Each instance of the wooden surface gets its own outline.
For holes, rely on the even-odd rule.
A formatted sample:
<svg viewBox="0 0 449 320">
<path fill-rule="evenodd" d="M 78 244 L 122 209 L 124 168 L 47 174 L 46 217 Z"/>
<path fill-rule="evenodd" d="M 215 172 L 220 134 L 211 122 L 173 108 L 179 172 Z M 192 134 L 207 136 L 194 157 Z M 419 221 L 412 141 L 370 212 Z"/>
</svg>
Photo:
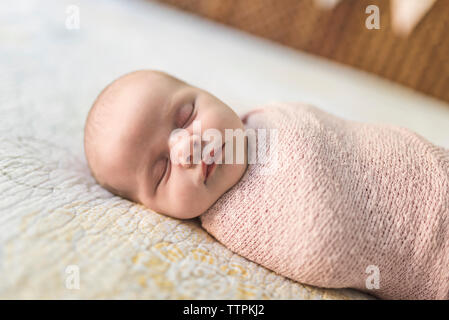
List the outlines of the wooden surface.
<svg viewBox="0 0 449 320">
<path fill-rule="evenodd" d="M 397 36 L 392 30 L 390 0 L 343 0 L 332 10 L 323 10 L 318 8 L 313 0 L 157 0 L 159 1 L 219 22 L 303 51 L 314 54 L 376 74 L 442 100 L 449 102 L 449 0 L 438 0 L 430 11 L 420 22 L 408 37 Z M 381 30 L 368 30 L 365 26 L 365 21 L 368 16 L 364 11 L 369 4 L 377 4 L 380 9 Z"/>
</svg>

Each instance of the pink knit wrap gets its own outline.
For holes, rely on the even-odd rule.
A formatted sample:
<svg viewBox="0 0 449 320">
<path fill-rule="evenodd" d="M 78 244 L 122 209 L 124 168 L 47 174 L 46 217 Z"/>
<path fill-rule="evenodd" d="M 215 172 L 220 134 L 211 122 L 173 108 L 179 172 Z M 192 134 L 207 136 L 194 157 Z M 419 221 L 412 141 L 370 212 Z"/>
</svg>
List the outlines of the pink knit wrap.
<svg viewBox="0 0 449 320">
<path fill-rule="evenodd" d="M 395 299 L 449 299 L 449 151 L 432 144 L 424 138 L 404 128 L 382 124 L 370 124 L 344 120 L 312 106 L 298 103 L 272 103 L 244 116 L 246 128 L 278 129 L 277 147 L 278 165 L 274 174 L 260 173 L 267 164 L 251 164 L 239 182 L 228 191 L 206 212 L 200 216 L 202 226 L 213 236 L 232 251 L 277 273 L 299 282 L 322 287 L 359 289 L 380 298 Z M 380 275 L 378 288 L 367 288 L 367 279 L 374 274 L 371 269 L 376 267 Z M 270 162 L 274 153 L 268 153 Z"/>
</svg>

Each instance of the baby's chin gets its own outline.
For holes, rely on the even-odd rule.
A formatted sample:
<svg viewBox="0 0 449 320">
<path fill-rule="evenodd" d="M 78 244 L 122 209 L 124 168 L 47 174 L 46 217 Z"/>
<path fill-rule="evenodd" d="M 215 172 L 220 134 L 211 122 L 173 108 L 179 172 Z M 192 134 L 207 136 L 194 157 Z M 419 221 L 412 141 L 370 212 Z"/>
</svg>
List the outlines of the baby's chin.
<svg viewBox="0 0 449 320">
<path fill-rule="evenodd" d="M 233 178 L 233 179 L 230 184 L 228 180 L 228 185 L 224 185 L 217 197 L 210 202 L 204 209 L 198 211 L 196 214 L 192 215 L 192 218 L 198 217 L 208 211 L 211 207 L 215 205 L 216 202 L 226 194 L 226 193 L 237 185 L 244 175 L 248 167 L 247 159 L 245 157 L 245 162 L 242 164 L 235 165 L 237 164 L 232 165 L 232 171 L 234 172 L 230 173 L 224 172 L 224 175 L 226 175 Z"/>
<path fill-rule="evenodd" d="M 161 212 L 163 214 L 170 217 L 180 219 L 193 219 L 198 217 L 207 211 L 213 204 L 208 205 L 204 206 L 201 208 L 189 209 L 187 205 L 191 205 L 191 203 L 185 205 L 182 210 L 177 211 L 173 211 Z"/>
<path fill-rule="evenodd" d="M 246 163 L 238 166 L 238 178 L 229 185 L 229 180 L 226 185 L 223 185 L 220 191 L 215 191 L 214 197 L 209 198 L 202 201 L 194 200 L 183 203 L 178 204 L 176 209 L 171 211 L 169 210 L 164 214 L 171 217 L 181 219 L 193 219 L 198 217 L 207 212 L 210 208 L 214 206 L 217 201 L 228 191 L 234 187 L 240 180 L 243 175 L 247 167 Z M 234 171 L 234 176 L 236 173 Z"/>
</svg>

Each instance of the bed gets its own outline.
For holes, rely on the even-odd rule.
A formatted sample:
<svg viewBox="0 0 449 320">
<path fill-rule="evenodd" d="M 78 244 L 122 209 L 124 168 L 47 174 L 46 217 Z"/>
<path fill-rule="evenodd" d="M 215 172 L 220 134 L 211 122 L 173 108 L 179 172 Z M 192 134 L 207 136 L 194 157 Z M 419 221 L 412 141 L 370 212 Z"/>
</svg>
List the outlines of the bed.
<svg viewBox="0 0 449 320">
<path fill-rule="evenodd" d="M 449 105 L 369 75 L 298 52 L 153 2 L 116 0 L 78 1 L 75 6 L 69 1 L 48 0 L 44 6 L 35 1 L 18 1 L 0 4 L 0 68 L 0 221 L 0 299 L 11 299 L 374 299 L 368 295 L 348 289 L 323 289 L 296 283 L 231 252 L 204 231 L 196 219 L 182 221 L 164 216 L 113 195 L 97 185 L 88 171 L 82 145 L 84 120 L 93 100 L 101 89 L 115 77 L 132 70 L 147 68 L 163 70 L 213 93 L 241 114 L 255 106 L 274 101 L 305 101 L 347 118 L 363 121 L 387 122 L 412 128 L 437 144 L 449 147 Z M 80 25 L 68 23 L 78 11 Z"/>
</svg>

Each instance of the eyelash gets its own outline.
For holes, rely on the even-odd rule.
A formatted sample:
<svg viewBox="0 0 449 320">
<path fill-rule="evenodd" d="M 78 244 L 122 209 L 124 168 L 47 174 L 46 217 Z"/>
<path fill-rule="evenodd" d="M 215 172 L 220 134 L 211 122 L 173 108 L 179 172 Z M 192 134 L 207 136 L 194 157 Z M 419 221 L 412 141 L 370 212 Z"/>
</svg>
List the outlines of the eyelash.
<svg viewBox="0 0 449 320">
<path fill-rule="evenodd" d="M 166 163 L 165 168 L 162 175 L 161 176 L 161 177 L 158 182 L 156 188 L 158 187 L 164 178 L 166 174 L 166 173 L 168 170 L 168 159 L 166 159 Z"/>
</svg>

